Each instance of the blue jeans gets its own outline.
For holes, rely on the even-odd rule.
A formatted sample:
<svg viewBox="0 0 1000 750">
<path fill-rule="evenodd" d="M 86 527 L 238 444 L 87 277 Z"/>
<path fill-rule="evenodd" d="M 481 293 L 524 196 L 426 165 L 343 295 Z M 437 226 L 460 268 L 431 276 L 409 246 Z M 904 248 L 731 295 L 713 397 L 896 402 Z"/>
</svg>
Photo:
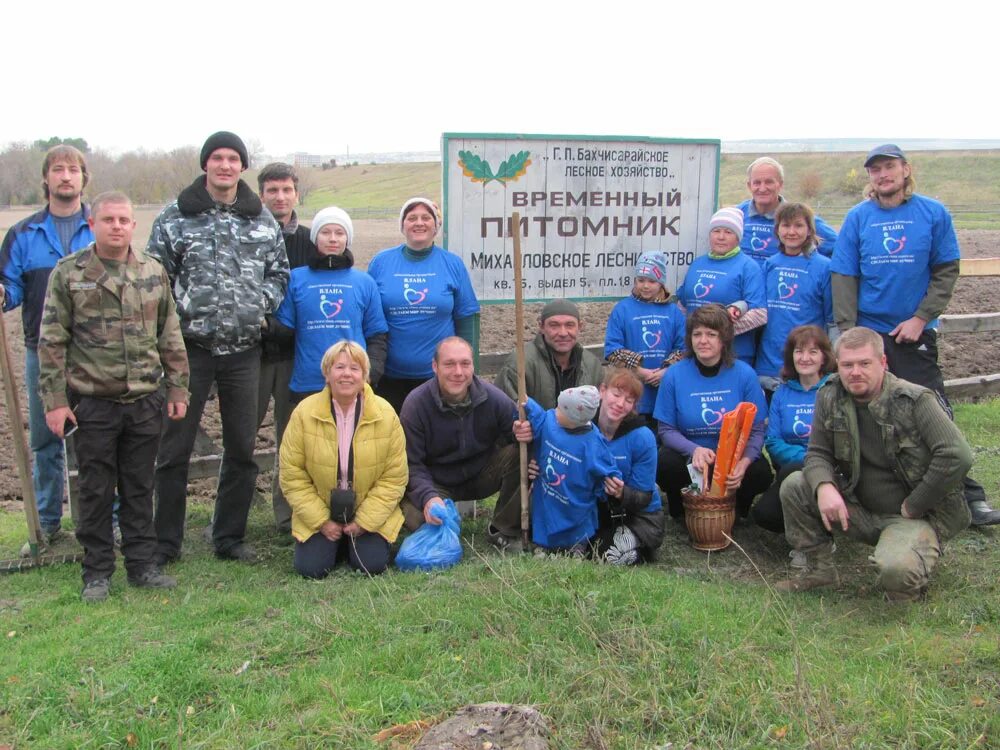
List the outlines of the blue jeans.
<svg viewBox="0 0 1000 750">
<path fill-rule="evenodd" d="M 42 531 L 52 533 L 60 528 L 64 495 L 64 477 L 65 455 L 63 441 L 50 431 L 45 420 L 45 411 L 39 393 L 39 361 L 36 349 L 25 348 L 25 376 L 29 410 L 29 444 L 34 457 L 33 468 L 33 485 Z"/>
</svg>

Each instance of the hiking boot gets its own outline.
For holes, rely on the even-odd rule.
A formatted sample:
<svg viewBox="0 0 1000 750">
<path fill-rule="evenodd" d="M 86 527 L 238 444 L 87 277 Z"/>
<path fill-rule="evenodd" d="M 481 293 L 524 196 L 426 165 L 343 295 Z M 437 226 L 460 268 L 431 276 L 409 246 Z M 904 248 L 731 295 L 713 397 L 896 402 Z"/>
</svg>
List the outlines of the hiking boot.
<svg viewBox="0 0 1000 750">
<path fill-rule="evenodd" d="M 487 540 L 498 550 L 502 552 L 516 553 L 520 553 L 524 551 L 522 541 L 518 538 L 505 535 L 500 532 L 492 524 L 488 526 L 487 534 Z"/>
<path fill-rule="evenodd" d="M 40 536 L 38 540 L 39 553 L 46 551 L 52 544 L 62 536 L 62 529 L 58 527 L 49 531 L 42 529 L 40 531 Z M 31 546 L 30 541 L 24 543 L 20 551 L 20 556 L 24 558 L 31 557 Z"/>
<path fill-rule="evenodd" d="M 87 602 L 99 602 L 104 601 L 109 597 L 110 578 L 100 578 L 86 582 L 82 591 L 81 596 L 82 601 Z"/>
<path fill-rule="evenodd" d="M 971 524 L 974 526 L 984 526 L 1000 524 L 1000 510 L 991 509 L 985 500 L 977 500 L 968 503 L 971 516 Z"/>
<path fill-rule="evenodd" d="M 258 562 L 258 556 L 255 550 L 249 545 L 242 541 L 225 551 L 216 550 L 216 555 L 219 559 L 230 560 L 251 564 Z"/>
<path fill-rule="evenodd" d="M 173 577 L 165 574 L 157 567 L 153 566 L 146 569 L 137 576 L 129 576 L 128 581 L 130 585 L 143 588 L 158 588 L 167 589 L 176 587 L 178 581 Z"/>
<path fill-rule="evenodd" d="M 154 557 L 154 562 L 156 567 L 161 568 L 165 566 L 176 562 L 180 559 L 180 555 L 172 556 L 164 552 L 157 552 Z"/>
<path fill-rule="evenodd" d="M 839 585 L 839 576 L 828 549 L 821 554 L 806 555 L 807 568 L 797 568 L 795 574 L 791 578 L 777 582 L 774 587 L 777 591 L 786 592 L 800 592 L 825 587 Z"/>
<path fill-rule="evenodd" d="M 789 566 L 795 569 L 807 569 L 809 565 L 807 557 L 803 551 L 794 549 L 789 552 L 790 561 Z"/>
</svg>

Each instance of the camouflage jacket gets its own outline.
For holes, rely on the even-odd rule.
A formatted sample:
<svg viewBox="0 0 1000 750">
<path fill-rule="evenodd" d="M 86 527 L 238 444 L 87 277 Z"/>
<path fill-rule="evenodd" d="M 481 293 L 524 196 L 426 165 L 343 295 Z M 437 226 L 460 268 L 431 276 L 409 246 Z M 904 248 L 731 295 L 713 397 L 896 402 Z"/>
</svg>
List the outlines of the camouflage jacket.
<svg viewBox="0 0 1000 750">
<path fill-rule="evenodd" d="M 248 350 L 259 342 L 265 315 L 276 310 L 284 296 L 289 276 L 289 269 L 280 225 L 245 183 L 239 182 L 236 202 L 229 207 L 213 202 L 205 187 L 205 177 L 200 177 L 161 212 L 153 224 L 146 252 L 162 263 L 171 281 L 184 338 L 218 356 Z"/>
<path fill-rule="evenodd" d="M 67 385 L 74 393 L 122 402 L 134 401 L 157 390 L 161 379 L 166 379 L 168 401 L 186 401 L 189 371 L 187 356 L 167 276 L 161 264 L 132 248 L 122 270 L 122 287 L 110 276 L 93 245 L 60 260 L 52 271 L 45 300 L 38 351 L 40 367 L 39 387 L 46 412 L 67 404 Z"/>
<path fill-rule="evenodd" d="M 907 509 L 918 517 L 926 517 L 942 539 L 949 539 L 970 524 L 970 514 L 962 492 L 962 481 L 972 464 L 972 453 L 964 437 L 945 412 L 933 391 L 898 378 L 887 371 L 881 393 L 867 407 L 878 425 L 887 454 L 895 460 L 895 476 L 905 488 Z M 818 390 L 811 434 L 803 471 L 814 493 L 822 482 L 835 483 L 844 495 L 853 495 L 858 484 L 863 482 L 858 420 L 852 397 L 840 382 L 839 376 L 834 375 Z"/>
</svg>

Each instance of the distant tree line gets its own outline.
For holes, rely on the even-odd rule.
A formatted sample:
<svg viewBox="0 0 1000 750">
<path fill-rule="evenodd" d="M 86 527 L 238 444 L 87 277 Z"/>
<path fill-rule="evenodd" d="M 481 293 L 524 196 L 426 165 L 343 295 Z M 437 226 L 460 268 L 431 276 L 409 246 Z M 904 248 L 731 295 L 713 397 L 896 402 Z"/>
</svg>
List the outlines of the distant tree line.
<svg viewBox="0 0 1000 750">
<path fill-rule="evenodd" d="M 199 174 L 199 150 L 195 147 L 185 147 L 168 151 L 130 151 L 114 156 L 100 150 L 90 150 L 86 141 L 81 138 L 53 138 L 9 144 L 0 154 L 0 205 L 30 205 L 44 203 L 41 182 L 41 167 L 45 152 L 53 146 L 62 143 L 75 146 L 85 153 L 90 179 L 86 192 L 89 197 L 110 189 L 122 190 L 137 204 L 157 204 L 169 202 Z"/>
</svg>

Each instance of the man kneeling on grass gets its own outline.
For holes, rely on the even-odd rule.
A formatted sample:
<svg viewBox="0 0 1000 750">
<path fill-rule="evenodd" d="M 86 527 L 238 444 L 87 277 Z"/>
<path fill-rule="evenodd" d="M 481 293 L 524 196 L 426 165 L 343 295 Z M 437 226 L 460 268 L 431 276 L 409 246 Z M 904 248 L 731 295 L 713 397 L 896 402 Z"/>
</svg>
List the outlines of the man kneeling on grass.
<svg viewBox="0 0 1000 750">
<path fill-rule="evenodd" d="M 890 601 L 910 601 L 922 596 L 941 551 L 941 543 L 970 525 L 970 512 L 962 494 L 963 480 L 972 463 L 971 449 L 932 391 L 889 374 L 881 336 L 869 328 L 854 327 L 842 335 L 836 346 L 838 372 L 818 391 L 809 443 L 802 472 L 793 473 L 782 485 L 780 492 L 787 540 L 808 558 L 809 567 L 797 577 L 777 584 L 779 591 L 802 591 L 838 583 L 828 531 L 840 532 L 875 547 L 872 559 L 878 571 L 878 581 Z"/>
<path fill-rule="evenodd" d="M 161 572 L 155 561 L 157 546 L 153 518 L 153 467 L 160 439 L 164 400 L 159 388 L 161 378 L 167 382 L 167 417 L 181 420 L 187 411 L 188 362 L 168 278 L 161 264 L 130 246 L 135 224 L 131 202 L 121 192 L 103 193 L 94 200 L 88 221 L 96 239 L 92 245 L 58 261 L 50 277 L 42 319 L 39 345 L 40 387 L 48 428 L 61 439 L 68 424 L 79 427 L 75 444 L 79 468 L 79 523 L 75 534 L 84 549 L 82 600 L 101 601 L 108 597 L 110 579 L 115 567 L 112 515 L 116 486 L 120 500 L 119 516 L 128 581 L 132 585 L 151 588 L 173 588 L 177 581 Z"/>
</svg>

